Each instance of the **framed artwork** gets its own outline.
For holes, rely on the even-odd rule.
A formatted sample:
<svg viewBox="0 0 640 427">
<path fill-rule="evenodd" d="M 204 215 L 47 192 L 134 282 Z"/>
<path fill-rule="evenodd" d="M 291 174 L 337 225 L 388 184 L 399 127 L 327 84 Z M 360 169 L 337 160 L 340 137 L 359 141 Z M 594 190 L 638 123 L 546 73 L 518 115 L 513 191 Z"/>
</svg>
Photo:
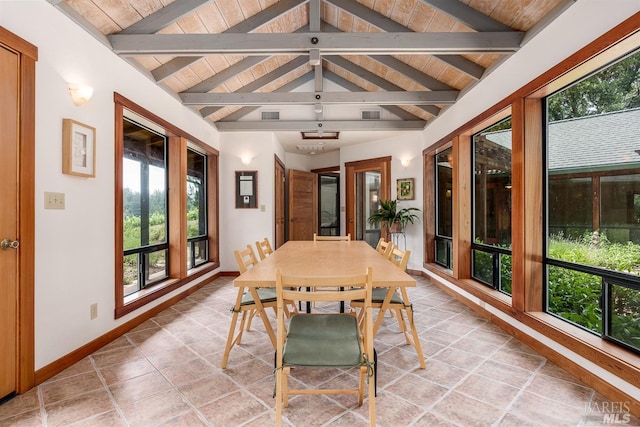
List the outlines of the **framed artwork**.
<svg viewBox="0 0 640 427">
<path fill-rule="evenodd" d="M 236 185 L 236 208 L 257 208 L 257 171 L 235 171 Z"/>
<path fill-rule="evenodd" d="M 63 119 L 63 158 L 62 171 L 66 174 L 85 177 L 95 177 L 95 166 L 96 160 L 95 156 L 96 142 L 96 133 L 95 128 L 70 119 Z"/>
<path fill-rule="evenodd" d="M 415 196 L 414 192 L 415 182 L 414 178 L 406 178 L 402 179 L 397 179 L 397 200 L 414 200 Z"/>
</svg>

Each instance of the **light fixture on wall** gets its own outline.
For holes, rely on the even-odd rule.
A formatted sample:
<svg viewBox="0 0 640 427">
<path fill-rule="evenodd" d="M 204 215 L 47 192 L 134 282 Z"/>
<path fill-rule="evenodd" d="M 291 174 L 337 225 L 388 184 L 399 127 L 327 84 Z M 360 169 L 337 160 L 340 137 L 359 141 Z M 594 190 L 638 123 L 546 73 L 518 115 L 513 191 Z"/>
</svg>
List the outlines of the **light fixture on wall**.
<svg viewBox="0 0 640 427">
<path fill-rule="evenodd" d="M 241 157 L 241 161 L 244 166 L 248 166 L 251 162 L 251 157 L 247 155 Z"/>
<path fill-rule="evenodd" d="M 406 159 L 401 159 L 401 165 L 406 168 L 410 166 L 411 159 L 405 158 Z"/>
<path fill-rule="evenodd" d="M 69 93 L 72 99 L 74 104 L 78 106 L 82 105 L 89 101 L 92 96 L 93 92 L 93 88 L 89 86 L 83 85 L 73 84 L 69 84 Z"/>
</svg>

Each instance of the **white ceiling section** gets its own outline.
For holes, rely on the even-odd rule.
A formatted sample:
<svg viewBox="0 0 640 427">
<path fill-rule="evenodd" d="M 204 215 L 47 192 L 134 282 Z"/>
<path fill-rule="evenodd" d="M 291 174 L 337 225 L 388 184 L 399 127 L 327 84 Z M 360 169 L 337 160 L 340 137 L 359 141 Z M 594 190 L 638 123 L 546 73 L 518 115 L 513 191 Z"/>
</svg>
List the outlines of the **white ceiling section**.
<svg viewBox="0 0 640 427">
<path fill-rule="evenodd" d="M 293 148 L 302 141 L 300 131 L 340 132 L 339 144 L 353 142 L 352 134 L 374 131 L 389 132 L 422 130 L 428 122 L 457 101 L 487 74 L 487 70 L 517 52 L 530 35 L 548 24 L 574 1 L 566 0 L 175 0 L 48 0 L 151 79 L 224 132 L 245 131 L 273 131 Z M 260 111 L 280 111 L 279 120 L 260 120 Z M 362 110 L 381 110 L 380 120 L 363 119 Z"/>
</svg>

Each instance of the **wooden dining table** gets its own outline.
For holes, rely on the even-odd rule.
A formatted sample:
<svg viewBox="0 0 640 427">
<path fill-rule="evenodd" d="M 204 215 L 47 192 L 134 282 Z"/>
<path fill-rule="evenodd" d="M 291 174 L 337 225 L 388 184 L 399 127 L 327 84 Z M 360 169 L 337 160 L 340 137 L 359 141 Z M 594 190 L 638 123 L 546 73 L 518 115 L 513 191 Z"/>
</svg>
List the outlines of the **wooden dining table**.
<svg viewBox="0 0 640 427">
<path fill-rule="evenodd" d="M 283 275 L 303 276 L 308 277 L 339 276 L 363 274 L 368 266 L 372 268 L 373 287 L 390 288 L 390 295 L 398 288 L 416 287 L 416 280 L 385 258 L 366 242 L 353 240 L 349 241 L 288 241 L 251 269 L 243 273 L 234 280 L 234 286 L 238 288 L 239 296 L 246 292 L 251 292 L 259 314 L 263 321 L 267 333 L 274 347 L 276 343 L 275 333 L 257 294 L 257 289 L 261 287 L 276 287 L 276 269 L 280 269 Z M 228 358 L 232 343 L 228 341 L 223 358 L 225 366 Z M 238 298 L 234 310 L 239 311 L 241 298 Z"/>
</svg>

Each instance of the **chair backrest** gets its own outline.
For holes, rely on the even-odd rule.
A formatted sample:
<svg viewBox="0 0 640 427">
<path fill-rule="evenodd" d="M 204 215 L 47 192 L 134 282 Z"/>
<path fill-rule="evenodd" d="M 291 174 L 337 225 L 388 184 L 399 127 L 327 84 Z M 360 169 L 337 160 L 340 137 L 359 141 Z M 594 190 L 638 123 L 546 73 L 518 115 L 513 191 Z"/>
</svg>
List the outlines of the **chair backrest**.
<svg viewBox="0 0 640 427">
<path fill-rule="evenodd" d="M 408 263 L 409 259 L 411 253 L 410 250 L 402 251 L 395 247 L 394 247 L 389 258 L 389 260 L 397 266 L 402 270 L 405 271 Z"/>
<path fill-rule="evenodd" d="M 316 277 L 296 276 L 288 276 L 282 275 L 280 269 L 276 269 L 276 285 L 278 299 L 282 296 L 283 304 L 285 300 L 320 302 L 347 301 L 357 299 L 371 299 L 372 287 L 372 268 L 368 267 L 365 274 L 344 276 L 320 276 Z M 344 289 L 339 291 L 338 287 Z"/>
<path fill-rule="evenodd" d="M 245 250 L 235 250 L 234 254 L 240 273 L 241 274 L 247 271 L 254 266 L 258 264 L 258 260 L 251 246 L 252 245 L 247 245 Z"/>
<path fill-rule="evenodd" d="M 316 234 L 318 233 L 314 233 L 313 237 L 313 241 L 350 241 L 351 237 L 350 233 L 346 235 L 342 236 L 320 236 Z"/>
<path fill-rule="evenodd" d="M 385 242 L 384 238 L 380 238 L 376 247 L 376 251 L 378 252 L 386 258 L 388 259 L 389 258 L 394 247 L 394 244 L 390 242 Z"/>
<path fill-rule="evenodd" d="M 266 237 L 261 241 L 256 241 L 255 243 L 260 260 L 264 260 L 267 256 L 274 252 L 271 245 L 267 237 Z"/>
</svg>

